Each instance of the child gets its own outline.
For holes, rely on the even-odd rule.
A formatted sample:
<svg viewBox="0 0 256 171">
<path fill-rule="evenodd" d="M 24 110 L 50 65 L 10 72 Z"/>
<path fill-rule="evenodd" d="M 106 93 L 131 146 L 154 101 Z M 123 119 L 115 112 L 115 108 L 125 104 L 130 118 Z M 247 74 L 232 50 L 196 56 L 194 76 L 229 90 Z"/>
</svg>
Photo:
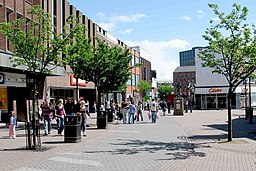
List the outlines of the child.
<svg viewBox="0 0 256 171">
<path fill-rule="evenodd" d="M 15 139 L 16 138 L 16 134 L 15 130 L 17 122 L 17 119 L 14 111 L 11 111 L 11 114 L 9 128 L 9 135 L 10 139 Z"/>
</svg>

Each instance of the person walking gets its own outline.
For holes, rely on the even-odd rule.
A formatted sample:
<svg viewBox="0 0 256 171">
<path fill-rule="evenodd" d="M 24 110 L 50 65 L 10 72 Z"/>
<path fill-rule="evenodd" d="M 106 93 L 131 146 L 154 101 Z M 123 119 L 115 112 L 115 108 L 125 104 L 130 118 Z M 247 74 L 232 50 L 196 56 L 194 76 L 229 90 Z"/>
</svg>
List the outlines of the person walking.
<svg viewBox="0 0 256 171">
<path fill-rule="evenodd" d="M 171 101 L 169 100 L 167 100 L 168 115 L 169 114 L 171 113 Z"/>
<path fill-rule="evenodd" d="M 136 108 L 133 101 L 132 101 L 130 105 L 129 106 L 128 122 L 130 125 L 130 123 L 134 124 L 134 119 L 135 121 L 134 117 L 136 109 Z"/>
<path fill-rule="evenodd" d="M 68 97 L 67 100 L 67 101 L 64 106 L 66 114 L 69 115 L 73 115 L 75 108 L 74 103 L 71 98 L 72 97 Z"/>
<path fill-rule="evenodd" d="M 81 114 L 82 119 L 81 126 L 81 130 L 83 134 L 83 136 L 86 136 L 86 130 L 87 116 L 91 117 L 90 116 L 89 110 L 88 108 L 88 104 L 84 102 L 86 101 L 82 100 L 80 103 L 80 109 L 79 113 Z"/>
<path fill-rule="evenodd" d="M 64 116 L 66 115 L 63 103 L 63 99 L 59 99 L 57 103 L 56 110 L 57 119 L 58 135 L 63 135 L 62 132 L 64 128 Z"/>
<path fill-rule="evenodd" d="M 9 126 L 9 138 L 11 139 L 15 139 L 16 137 L 16 130 L 17 120 L 16 115 L 14 111 L 11 111 L 10 115 Z"/>
<path fill-rule="evenodd" d="M 122 116 L 123 124 L 126 124 L 127 116 L 127 112 L 129 107 L 127 102 L 125 101 L 123 101 L 122 104 Z"/>
<path fill-rule="evenodd" d="M 142 108 L 142 103 L 140 100 L 138 103 L 138 112 L 137 121 L 139 121 L 139 117 L 141 117 L 141 121 L 143 121 Z"/>
<path fill-rule="evenodd" d="M 51 105 L 50 107 L 50 103 L 49 100 L 45 100 L 43 104 L 41 106 L 42 114 L 42 118 L 44 121 L 44 131 L 45 131 L 44 135 L 46 135 L 50 134 L 51 128 L 52 113 L 53 109 Z"/>
<path fill-rule="evenodd" d="M 156 123 L 157 113 L 157 104 L 153 98 L 150 106 L 150 110 L 151 114 L 152 123 Z"/>
</svg>

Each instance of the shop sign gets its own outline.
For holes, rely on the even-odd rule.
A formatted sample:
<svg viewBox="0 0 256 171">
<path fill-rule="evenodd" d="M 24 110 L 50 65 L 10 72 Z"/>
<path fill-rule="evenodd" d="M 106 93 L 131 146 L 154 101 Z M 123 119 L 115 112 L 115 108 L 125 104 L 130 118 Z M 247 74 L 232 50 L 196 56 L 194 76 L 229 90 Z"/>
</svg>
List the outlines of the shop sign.
<svg viewBox="0 0 256 171">
<path fill-rule="evenodd" d="M 76 82 L 76 78 L 72 75 L 70 75 L 70 85 L 72 86 L 76 86 L 77 85 Z M 82 86 L 86 87 L 88 84 L 88 82 L 84 80 L 80 79 L 78 79 L 78 86 Z"/>
<path fill-rule="evenodd" d="M 209 88 L 209 93 L 213 93 L 222 92 L 222 89 L 212 88 L 210 90 Z"/>
</svg>

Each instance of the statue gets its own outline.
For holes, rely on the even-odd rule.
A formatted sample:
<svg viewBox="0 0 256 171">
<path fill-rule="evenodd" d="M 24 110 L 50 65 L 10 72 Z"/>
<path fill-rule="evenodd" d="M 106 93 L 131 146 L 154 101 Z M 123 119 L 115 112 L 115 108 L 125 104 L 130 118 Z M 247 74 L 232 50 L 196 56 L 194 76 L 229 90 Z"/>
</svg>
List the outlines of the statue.
<svg viewBox="0 0 256 171">
<path fill-rule="evenodd" d="M 177 97 L 180 97 L 181 91 L 181 84 L 182 83 L 178 82 L 174 85 L 175 89 L 175 93 Z"/>
</svg>

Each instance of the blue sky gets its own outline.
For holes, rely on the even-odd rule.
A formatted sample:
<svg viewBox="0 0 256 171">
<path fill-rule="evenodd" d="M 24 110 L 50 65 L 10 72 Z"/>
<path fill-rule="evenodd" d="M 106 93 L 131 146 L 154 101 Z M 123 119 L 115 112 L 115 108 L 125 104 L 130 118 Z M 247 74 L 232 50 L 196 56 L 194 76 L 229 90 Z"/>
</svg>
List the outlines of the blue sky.
<svg viewBox="0 0 256 171">
<path fill-rule="evenodd" d="M 202 37 L 206 28 L 210 26 L 209 20 L 216 18 L 211 10 L 208 6 L 208 3 L 217 3 L 222 11 L 229 13 L 234 2 L 249 8 L 249 13 L 247 23 L 252 24 L 256 23 L 256 9 L 255 0 L 188 0 L 114 0 L 69 0 L 70 3 L 75 6 L 88 17 L 105 29 L 113 36 L 125 42 L 130 46 L 134 46 L 139 45 L 151 55 L 147 59 L 151 61 L 152 69 L 157 69 L 157 79 L 162 81 L 165 80 L 172 80 L 172 73 L 179 64 L 179 51 L 188 50 L 196 46 L 206 46 L 207 44 Z"/>
</svg>

